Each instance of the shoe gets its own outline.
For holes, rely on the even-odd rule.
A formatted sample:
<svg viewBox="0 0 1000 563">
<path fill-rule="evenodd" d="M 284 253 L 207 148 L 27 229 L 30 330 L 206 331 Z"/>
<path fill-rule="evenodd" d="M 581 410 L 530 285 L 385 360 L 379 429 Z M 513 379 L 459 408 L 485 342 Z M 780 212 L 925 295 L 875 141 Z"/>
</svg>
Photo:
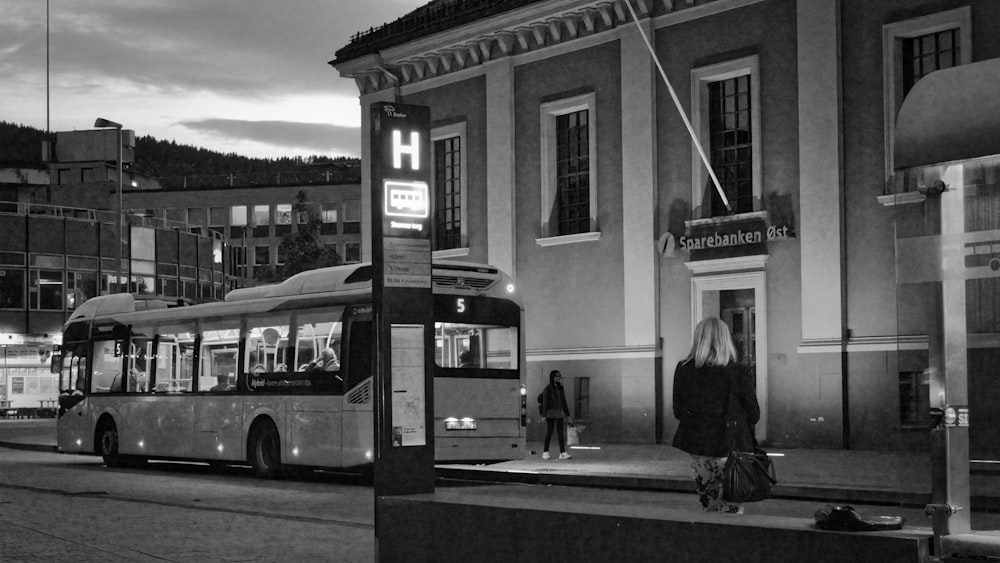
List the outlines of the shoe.
<svg viewBox="0 0 1000 563">
<path fill-rule="evenodd" d="M 569 454 L 565 452 L 564 452 L 559 455 L 559 459 L 564 460 L 568 459 L 572 459 L 572 456 Z"/>
<path fill-rule="evenodd" d="M 546 451 L 542 453 L 542 459 L 546 459 L 544 460 L 550 459 L 550 453 L 547 451 Z"/>
</svg>

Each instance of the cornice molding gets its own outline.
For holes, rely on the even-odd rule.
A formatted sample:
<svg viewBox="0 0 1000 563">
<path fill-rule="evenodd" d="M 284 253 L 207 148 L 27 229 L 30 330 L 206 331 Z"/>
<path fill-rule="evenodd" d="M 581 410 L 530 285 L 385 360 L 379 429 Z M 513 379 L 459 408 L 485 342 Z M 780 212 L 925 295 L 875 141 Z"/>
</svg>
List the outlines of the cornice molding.
<svg viewBox="0 0 1000 563">
<path fill-rule="evenodd" d="M 407 85 L 480 65 L 498 58 L 515 56 L 608 32 L 630 22 L 631 16 L 624 2 L 630 1 L 640 19 L 653 18 L 655 6 L 660 6 L 667 15 L 677 9 L 695 9 L 692 1 L 654 3 L 648 0 L 554 0 L 547 2 L 540 2 L 388 48 L 376 54 L 365 55 L 334 65 L 342 76 L 353 78 L 362 96 L 386 89 Z M 734 0 L 715 0 L 711 3 L 728 4 Z"/>
</svg>

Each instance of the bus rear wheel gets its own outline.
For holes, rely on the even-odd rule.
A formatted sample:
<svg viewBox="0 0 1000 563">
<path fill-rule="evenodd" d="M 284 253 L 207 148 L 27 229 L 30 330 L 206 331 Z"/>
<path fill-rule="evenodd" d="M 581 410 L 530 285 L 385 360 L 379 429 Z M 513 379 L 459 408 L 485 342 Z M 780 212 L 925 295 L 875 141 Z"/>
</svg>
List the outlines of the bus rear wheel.
<svg viewBox="0 0 1000 563">
<path fill-rule="evenodd" d="M 104 423 L 100 428 L 98 435 L 100 450 L 104 463 L 109 467 L 117 467 L 123 465 L 123 457 L 119 454 L 118 439 L 118 431 L 115 423 L 110 421 Z"/>
<path fill-rule="evenodd" d="M 277 430 L 272 423 L 268 422 L 257 425 L 251 435 L 250 444 L 250 462 L 257 477 L 268 479 L 274 479 L 282 475 L 280 439 Z"/>
</svg>

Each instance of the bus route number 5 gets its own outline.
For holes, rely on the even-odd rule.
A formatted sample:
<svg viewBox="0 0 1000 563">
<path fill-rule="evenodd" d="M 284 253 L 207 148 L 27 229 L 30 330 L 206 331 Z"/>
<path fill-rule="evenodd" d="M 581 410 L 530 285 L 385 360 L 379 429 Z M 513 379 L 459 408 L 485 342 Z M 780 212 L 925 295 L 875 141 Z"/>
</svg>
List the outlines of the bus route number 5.
<svg viewBox="0 0 1000 563">
<path fill-rule="evenodd" d="M 463 313 L 466 311 L 466 307 L 465 298 L 457 298 L 456 301 L 456 309 L 458 313 Z"/>
</svg>

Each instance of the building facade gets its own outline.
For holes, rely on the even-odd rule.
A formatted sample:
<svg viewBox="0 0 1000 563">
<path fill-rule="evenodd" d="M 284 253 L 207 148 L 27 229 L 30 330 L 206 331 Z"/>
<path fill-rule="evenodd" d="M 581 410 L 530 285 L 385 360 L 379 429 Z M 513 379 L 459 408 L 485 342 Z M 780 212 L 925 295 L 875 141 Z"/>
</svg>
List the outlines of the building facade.
<svg viewBox="0 0 1000 563">
<path fill-rule="evenodd" d="M 732 328 L 742 359 L 754 368 L 762 415 L 757 437 L 770 446 L 872 449 L 925 449 L 927 443 L 930 345 L 928 318 L 901 287 L 896 249 L 900 217 L 931 217 L 932 200 L 899 195 L 916 193 L 916 186 L 895 163 L 896 116 L 911 89 L 932 72 L 1000 56 L 1000 42 L 987 32 L 1000 16 L 1000 7 L 985 1 L 840 0 L 556 1 L 434 2 L 380 28 L 356 36 L 338 50 L 331 66 L 358 85 L 364 133 L 371 104 L 385 101 L 430 106 L 434 147 L 435 215 L 461 200 L 461 245 L 434 249 L 497 265 L 517 278 L 525 302 L 529 397 L 541 390 L 551 369 L 562 371 L 574 415 L 585 427 L 586 441 L 668 443 L 676 426 L 671 406 L 673 368 L 689 351 L 694 323 L 706 316 L 721 316 Z M 968 374 L 978 409 L 1000 402 L 995 377 Z M 998 455 L 996 430 L 973 427 L 972 449 Z M 975 307 L 997 308 L 993 294 L 983 289 Z M 1000 333 L 991 319 L 980 327 L 986 334 Z M 533 424 L 528 438 L 541 436 L 545 425 Z M 369 178 L 362 175 L 361 196 L 368 197 Z M 460 182 L 448 181 L 454 169 L 461 170 Z"/>
</svg>

